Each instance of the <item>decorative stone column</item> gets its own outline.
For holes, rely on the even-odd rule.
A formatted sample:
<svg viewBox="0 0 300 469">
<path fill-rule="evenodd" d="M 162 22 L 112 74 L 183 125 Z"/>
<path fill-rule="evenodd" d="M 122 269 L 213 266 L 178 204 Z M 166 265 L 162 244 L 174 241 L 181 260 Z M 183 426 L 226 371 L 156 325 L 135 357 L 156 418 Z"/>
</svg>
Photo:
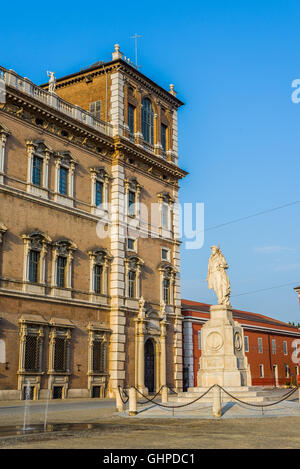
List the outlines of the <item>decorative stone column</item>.
<svg viewBox="0 0 300 469">
<path fill-rule="evenodd" d="M 167 384 L 166 379 L 166 327 L 167 323 L 165 319 L 163 319 L 160 323 L 161 328 L 160 343 L 160 385 L 163 386 Z"/>
<path fill-rule="evenodd" d="M 144 371 L 144 358 L 145 336 L 145 319 L 140 317 L 135 319 L 136 323 L 136 327 L 137 355 L 136 365 L 137 369 L 137 385 L 138 389 L 143 393 L 145 389 L 144 378 L 145 369 Z"/>
</svg>

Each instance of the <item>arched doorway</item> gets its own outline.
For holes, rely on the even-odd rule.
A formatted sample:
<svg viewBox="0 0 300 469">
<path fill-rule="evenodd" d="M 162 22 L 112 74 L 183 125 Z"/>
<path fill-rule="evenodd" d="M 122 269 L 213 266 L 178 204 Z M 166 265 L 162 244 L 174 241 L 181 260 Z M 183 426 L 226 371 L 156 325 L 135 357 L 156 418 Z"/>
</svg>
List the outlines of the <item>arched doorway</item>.
<svg viewBox="0 0 300 469">
<path fill-rule="evenodd" d="M 154 392 L 155 380 L 155 358 L 154 345 L 152 340 L 148 339 L 145 344 L 145 349 L 144 358 L 145 362 L 144 371 L 145 374 L 144 379 L 145 386 L 147 387 L 149 392 Z"/>
</svg>

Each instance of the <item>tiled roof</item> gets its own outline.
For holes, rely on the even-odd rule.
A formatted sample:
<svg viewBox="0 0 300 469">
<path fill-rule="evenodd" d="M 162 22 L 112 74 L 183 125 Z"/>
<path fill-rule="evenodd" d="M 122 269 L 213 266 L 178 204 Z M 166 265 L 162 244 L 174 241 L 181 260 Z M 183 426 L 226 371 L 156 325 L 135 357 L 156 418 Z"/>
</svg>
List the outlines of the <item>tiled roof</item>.
<svg viewBox="0 0 300 469">
<path fill-rule="evenodd" d="M 298 328 L 284 322 L 261 314 L 244 311 L 233 309 L 233 318 L 236 320 L 244 320 L 268 325 L 279 326 L 291 329 L 295 331 L 299 332 Z M 210 309 L 209 309 L 211 305 L 209 304 L 192 301 L 183 299 L 181 302 L 182 304 L 182 311 L 189 311 L 209 313 Z"/>
</svg>

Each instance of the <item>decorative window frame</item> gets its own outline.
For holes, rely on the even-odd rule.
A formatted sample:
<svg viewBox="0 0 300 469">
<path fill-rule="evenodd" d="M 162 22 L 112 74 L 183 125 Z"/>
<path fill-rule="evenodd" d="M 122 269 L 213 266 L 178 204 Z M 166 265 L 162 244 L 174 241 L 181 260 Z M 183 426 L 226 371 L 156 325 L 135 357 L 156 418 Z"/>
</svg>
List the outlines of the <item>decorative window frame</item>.
<svg viewBox="0 0 300 469">
<path fill-rule="evenodd" d="M 136 178 L 129 178 L 131 179 L 126 179 L 124 180 L 125 192 L 125 213 L 127 221 L 127 222 L 132 228 L 136 228 L 139 227 L 140 221 L 140 199 L 142 187 L 138 182 Z M 134 212 L 133 214 L 129 214 L 129 192 L 131 191 L 135 193 L 135 197 Z M 130 225 L 133 223 L 132 219 L 136 219 L 136 223 L 134 227 Z"/>
<path fill-rule="evenodd" d="M 164 296 L 164 289 L 163 282 L 164 284 L 164 279 L 166 279 L 170 280 L 169 303 L 170 304 L 166 304 L 166 311 L 168 307 L 170 309 L 169 310 L 175 306 L 175 296 L 176 279 L 177 271 L 175 267 L 169 262 L 165 261 L 163 261 L 159 264 L 158 269 L 160 273 L 160 304 L 165 303 Z"/>
<path fill-rule="evenodd" d="M 288 354 L 288 345 L 286 340 L 283 340 L 283 353 L 286 357 Z"/>
<path fill-rule="evenodd" d="M 73 254 L 77 247 L 74 243 L 66 239 L 61 239 L 52 244 L 52 272 L 51 293 L 53 296 L 57 296 L 71 298 L 72 292 L 72 274 Z M 59 256 L 66 258 L 65 287 L 59 287 L 57 284 L 57 260 Z"/>
<path fill-rule="evenodd" d="M 90 301 L 97 303 L 101 302 L 107 305 L 108 287 L 108 275 L 109 265 L 112 257 L 108 254 L 107 250 L 103 248 L 89 250 L 88 254 L 90 259 Z M 101 266 L 102 268 L 101 289 L 100 293 L 95 293 L 94 270 L 96 265 Z"/>
<path fill-rule="evenodd" d="M 102 167 L 95 167 L 89 169 L 91 177 L 91 213 L 101 216 L 108 211 L 109 193 L 109 185 L 110 177 L 106 170 Z M 99 206 L 96 205 L 96 185 L 97 181 L 103 183 L 103 203 Z"/>
<path fill-rule="evenodd" d="M 49 324 L 50 328 L 49 337 L 49 348 L 48 367 L 48 371 L 49 379 L 48 388 L 51 394 L 51 398 L 53 398 L 54 391 L 54 387 L 58 386 L 62 386 L 62 399 L 68 398 L 67 397 L 69 385 L 69 378 L 71 374 L 70 367 L 70 349 L 72 334 L 72 330 L 75 327 L 71 320 L 65 319 L 55 318 L 51 318 Z M 65 356 L 66 364 L 66 369 L 63 371 L 57 371 L 54 369 L 55 361 L 55 346 L 57 338 L 63 338 L 66 342 L 66 358 Z"/>
<path fill-rule="evenodd" d="M 93 386 L 100 386 L 100 396 L 101 398 L 105 397 L 108 381 L 109 376 L 108 369 L 109 347 L 110 335 L 112 331 L 103 324 L 101 323 L 95 323 L 89 322 L 87 327 L 88 333 L 88 373 L 87 371 L 88 379 L 88 388 L 91 398 L 93 395 Z M 104 344 L 105 348 L 105 370 L 101 371 L 94 371 L 93 366 L 93 347 L 95 341 L 100 341 Z"/>
<path fill-rule="evenodd" d="M 40 387 L 41 383 L 41 378 L 44 374 L 42 369 L 43 357 L 44 333 L 44 329 L 47 323 L 42 316 L 36 315 L 23 314 L 18 322 L 20 327 L 19 334 L 20 339 L 19 342 L 19 352 L 18 381 L 18 389 L 20 392 L 20 399 L 22 399 L 24 394 L 24 390 L 29 380 L 30 386 L 34 387 L 33 399 L 35 400 L 39 398 Z M 38 339 L 39 354 L 38 361 L 38 368 L 36 371 L 32 370 L 25 370 L 25 363 L 26 343 L 28 335 L 35 335 Z"/>
<path fill-rule="evenodd" d="M 56 153 L 55 158 L 55 182 L 54 197 L 54 201 L 59 203 L 70 207 L 74 207 L 74 177 L 75 169 L 77 162 L 72 157 L 69 151 L 66 151 Z M 62 167 L 68 169 L 68 187 L 67 194 L 61 194 L 59 190 L 60 182 L 60 168 Z"/>
<path fill-rule="evenodd" d="M 38 231 L 35 231 L 29 234 L 24 234 L 21 236 L 23 240 L 24 244 L 24 252 L 23 275 L 23 291 L 31 293 L 44 295 L 46 286 L 46 257 L 51 240 L 49 236 L 42 232 Z M 38 278 L 38 282 L 30 282 L 29 274 L 30 250 L 38 251 L 40 254 L 39 265 Z"/>
<path fill-rule="evenodd" d="M 174 200 L 168 192 L 163 192 L 158 194 L 159 208 L 159 235 L 164 238 L 172 238 L 173 234 L 173 225 L 174 219 L 173 212 L 174 204 Z M 168 221 L 167 227 L 163 227 L 163 206 L 167 207 L 167 223 Z"/>
<path fill-rule="evenodd" d="M 152 101 L 148 95 L 144 95 L 141 101 L 141 132 L 143 137 L 144 145 L 154 146 L 156 142 L 155 129 L 155 121 L 157 117 L 157 114 L 155 113 L 155 109 Z M 146 124 L 149 128 L 148 127 L 147 133 L 149 133 L 149 138 L 147 141 L 144 131 L 144 114 L 145 112 L 149 112 L 148 121 L 150 115 L 150 122 L 146 122 Z M 146 102 L 150 104 L 150 108 L 149 106 L 150 111 L 145 111 L 145 106 Z"/>
<path fill-rule="evenodd" d="M 5 152 L 7 139 L 10 134 L 9 130 L 2 124 L 0 122 L 0 184 L 4 184 L 5 168 Z"/>
<path fill-rule="evenodd" d="M 130 255 L 124 259 L 125 267 L 125 296 L 128 301 L 133 301 L 137 303 L 137 301 L 141 296 L 141 278 L 142 266 L 144 265 L 144 261 L 139 257 L 135 254 Z M 134 271 L 136 275 L 135 282 L 135 297 L 129 297 L 129 278 L 128 280 L 129 271 Z"/>
<path fill-rule="evenodd" d="M 263 341 L 261 337 L 258 337 L 258 353 L 261 354 L 263 353 Z"/>
<path fill-rule="evenodd" d="M 49 178 L 49 163 L 50 157 L 54 154 L 51 148 L 45 144 L 43 140 L 27 140 L 26 142 L 28 159 L 27 174 L 27 192 L 40 197 L 48 199 L 49 197 L 49 190 L 48 186 Z M 42 182 L 40 187 L 32 183 L 33 173 L 33 163 L 34 155 L 43 160 L 42 171 Z"/>
</svg>

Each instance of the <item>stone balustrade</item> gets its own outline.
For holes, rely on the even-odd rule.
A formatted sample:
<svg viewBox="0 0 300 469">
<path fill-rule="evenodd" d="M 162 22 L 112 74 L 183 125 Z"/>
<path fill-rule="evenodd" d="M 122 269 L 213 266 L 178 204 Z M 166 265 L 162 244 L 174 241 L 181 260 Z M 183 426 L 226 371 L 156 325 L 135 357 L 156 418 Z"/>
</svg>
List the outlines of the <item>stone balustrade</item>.
<svg viewBox="0 0 300 469">
<path fill-rule="evenodd" d="M 31 82 L 28 78 L 22 77 L 12 70 L 8 70 L 0 66 L 0 80 L 4 81 L 4 83 L 26 94 L 56 110 L 92 128 L 109 136 L 112 136 L 112 125 L 93 116 L 92 114 L 76 105 L 70 103 L 61 98 L 55 93 L 48 92 Z"/>
</svg>

